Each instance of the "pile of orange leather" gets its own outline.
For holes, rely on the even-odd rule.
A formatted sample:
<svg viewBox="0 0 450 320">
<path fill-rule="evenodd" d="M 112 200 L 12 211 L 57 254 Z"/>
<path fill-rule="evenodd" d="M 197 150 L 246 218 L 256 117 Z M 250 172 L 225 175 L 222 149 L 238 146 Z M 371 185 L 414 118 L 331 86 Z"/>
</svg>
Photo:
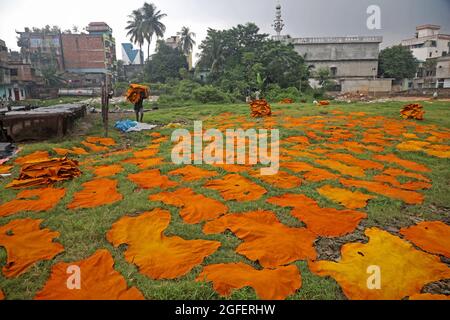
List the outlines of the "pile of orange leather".
<svg viewBox="0 0 450 320">
<path fill-rule="evenodd" d="M 131 84 L 127 92 L 126 97 L 128 101 L 134 104 L 138 102 L 140 98 L 141 93 L 145 94 L 144 95 L 144 98 L 148 98 L 150 94 L 149 90 L 150 89 L 146 86 L 135 84 Z"/>
<path fill-rule="evenodd" d="M 330 102 L 326 100 L 321 100 L 323 101 L 319 101 L 318 104 L 320 106 L 326 106 L 330 105 Z"/>
<path fill-rule="evenodd" d="M 401 117 L 404 119 L 424 120 L 425 111 L 423 110 L 423 106 L 419 104 L 410 104 L 405 106 L 404 106 L 400 113 L 401 113 Z"/>
<path fill-rule="evenodd" d="M 251 109 L 251 116 L 254 118 L 263 117 L 267 117 L 272 115 L 271 107 L 265 99 L 259 99 L 261 100 L 256 100 L 252 101 L 250 105 Z"/>
<path fill-rule="evenodd" d="M 8 188 L 19 189 L 37 186 L 46 186 L 51 185 L 59 181 L 69 180 L 73 178 L 81 175 L 81 171 L 78 168 L 78 162 L 74 160 L 71 160 L 66 157 L 64 158 L 43 159 L 39 160 L 26 162 L 22 164 L 20 174 L 18 179 L 14 180 L 6 186 Z"/>
</svg>

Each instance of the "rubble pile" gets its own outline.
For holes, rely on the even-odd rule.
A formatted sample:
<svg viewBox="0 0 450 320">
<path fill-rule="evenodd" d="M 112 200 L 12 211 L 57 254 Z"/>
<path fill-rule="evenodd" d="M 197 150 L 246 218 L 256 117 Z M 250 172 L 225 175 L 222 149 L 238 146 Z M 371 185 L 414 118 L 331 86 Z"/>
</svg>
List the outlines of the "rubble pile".
<svg viewBox="0 0 450 320">
<path fill-rule="evenodd" d="M 361 102 L 370 101 L 370 97 L 367 95 L 363 93 L 356 93 L 346 92 L 348 93 L 343 93 L 338 95 L 336 98 L 337 101 L 356 102 Z"/>
</svg>

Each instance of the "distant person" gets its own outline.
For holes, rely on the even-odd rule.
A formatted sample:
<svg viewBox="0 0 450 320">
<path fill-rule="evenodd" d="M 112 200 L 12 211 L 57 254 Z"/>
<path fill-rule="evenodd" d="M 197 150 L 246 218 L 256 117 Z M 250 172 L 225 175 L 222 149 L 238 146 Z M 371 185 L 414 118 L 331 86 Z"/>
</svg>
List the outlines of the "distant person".
<svg viewBox="0 0 450 320">
<path fill-rule="evenodd" d="M 141 91 L 140 94 L 139 100 L 135 103 L 134 108 L 136 116 L 136 121 L 139 122 L 143 122 L 144 111 L 143 102 L 145 98 L 145 93 Z"/>
</svg>

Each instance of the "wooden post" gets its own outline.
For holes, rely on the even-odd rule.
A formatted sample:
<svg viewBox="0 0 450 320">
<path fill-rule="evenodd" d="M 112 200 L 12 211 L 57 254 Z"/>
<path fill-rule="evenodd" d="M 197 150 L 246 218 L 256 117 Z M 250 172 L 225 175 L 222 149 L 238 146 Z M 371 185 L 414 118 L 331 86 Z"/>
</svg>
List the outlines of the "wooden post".
<svg viewBox="0 0 450 320">
<path fill-rule="evenodd" d="M 109 102 L 110 86 L 110 82 L 109 75 L 105 73 L 105 78 L 103 83 L 102 86 L 102 117 L 104 128 L 104 133 L 105 137 L 108 137 L 108 129 L 109 123 L 108 125 L 109 116 Z"/>
</svg>

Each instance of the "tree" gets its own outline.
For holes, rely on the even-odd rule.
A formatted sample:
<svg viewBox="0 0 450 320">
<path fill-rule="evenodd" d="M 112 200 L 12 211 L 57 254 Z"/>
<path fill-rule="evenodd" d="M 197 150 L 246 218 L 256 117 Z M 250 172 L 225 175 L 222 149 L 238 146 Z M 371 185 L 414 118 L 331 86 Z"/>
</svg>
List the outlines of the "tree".
<svg viewBox="0 0 450 320">
<path fill-rule="evenodd" d="M 298 87 L 301 81 L 308 79 L 309 71 L 304 64 L 304 60 L 295 50 L 293 46 L 269 39 L 269 35 L 259 33 L 259 28 L 252 22 L 245 25 L 239 25 L 231 29 L 219 31 L 209 28 L 206 39 L 200 45 L 201 55 L 197 66 L 201 69 L 209 69 L 210 73 L 209 80 L 213 83 L 230 88 L 228 79 L 241 84 L 247 82 L 247 88 L 256 88 L 262 85 L 255 80 L 259 78 L 264 80 L 264 88 L 274 82 L 284 88 L 292 86 Z"/>
<path fill-rule="evenodd" d="M 145 75 L 146 81 L 153 82 L 162 82 L 164 83 L 168 80 L 173 78 L 177 79 L 181 79 L 180 69 L 187 69 L 188 65 L 186 59 L 184 55 L 179 48 L 173 48 L 167 45 L 166 45 L 164 41 L 158 41 L 157 46 L 157 51 L 152 57 L 152 59 L 147 61 L 145 68 Z"/>
<path fill-rule="evenodd" d="M 397 80 L 401 80 L 407 78 L 413 78 L 417 71 L 418 65 L 418 61 L 413 55 L 409 48 L 400 45 L 385 49 L 380 52 L 379 61 L 379 75 L 388 78 L 393 78 Z"/>
<path fill-rule="evenodd" d="M 142 51 L 142 47 L 145 41 L 144 32 L 143 22 L 144 18 L 142 12 L 142 10 L 138 9 L 140 10 L 134 10 L 130 16 L 129 14 L 129 20 L 127 24 L 126 30 L 128 30 L 127 35 L 130 39 L 131 42 L 139 45 L 140 51 Z M 140 63 L 143 64 L 143 62 Z"/>
<path fill-rule="evenodd" d="M 55 67 L 50 66 L 41 70 L 41 72 L 44 82 L 47 87 L 57 87 L 65 83 L 65 81 L 58 73 Z"/>
<path fill-rule="evenodd" d="M 149 59 L 150 55 L 150 47 L 154 34 L 158 38 L 162 38 L 166 30 L 166 27 L 160 20 L 168 15 L 162 13 L 158 10 L 154 4 L 145 3 L 141 10 L 142 11 L 143 21 L 142 20 L 143 35 L 147 43 L 147 55 Z"/>
<path fill-rule="evenodd" d="M 192 52 L 193 48 L 196 43 L 194 39 L 196 36 L 195 32 L 191 32 L 189 27 L 183 27 L 181 31 L 176 34 L 181 37 L 180 38 L 180 43 L 182 52 L 187 56 Z"/>
<path fill-rule="evenodd" d="M 73 34 L 74 32 L 75 34 L 79 32 L 79 27 L 75 25 L 72 27 Z"/>
</svg>

